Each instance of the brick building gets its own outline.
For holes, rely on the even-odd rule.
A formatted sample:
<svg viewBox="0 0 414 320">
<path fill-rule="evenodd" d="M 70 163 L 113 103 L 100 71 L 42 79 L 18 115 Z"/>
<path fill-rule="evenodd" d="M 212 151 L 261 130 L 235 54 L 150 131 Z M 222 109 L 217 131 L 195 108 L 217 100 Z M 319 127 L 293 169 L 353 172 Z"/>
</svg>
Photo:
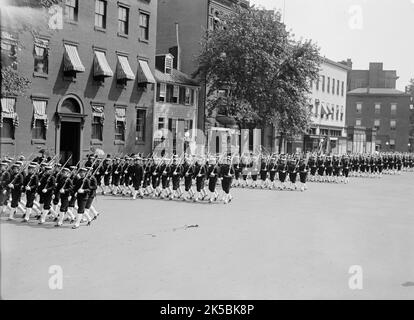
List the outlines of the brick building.
<svg viewBox="0 0 414 320">
<path fill-rule="evenodd" d="M 157 84 L 156 96 L 156 100 L 154 108 L 154 122 L 153 120 L 154 142 L 155 146 L 162 142 L 166 153 L 182 154 L 189 147 L 195 145 L 195 134 L 194 130 L 197 119 L 199 87 L 198 82 L 182 72 L 174 68 L 174 56 L 168 53 L 156 56 L 156 65 L 155 76 Z M 194 148 L 190 152 L 195 153 Z"/>
<path fill-rule="evenodd" d="M 403 92 L 395 89 L 383 88 L 359 88 L 348 92 L 347 99 L 347 119 L 349 143 L 348 150 L 354 152 L 392 151 L 405 152 L 410 151 L 410 144 L 409 133 L 412 120 L 410 106 L 410 96 Z"/>
<path fill-rule="evenodd" d="M 397 72 L 394 70 L 383 70 L 383 63 L 369 63 L 369 70 L 350 70 L 348 74 L 348 84 L 346 122 L 348 129 L 348 151 L 354 152 L 394 151 L 405 152 L 411 150 L 410 129 L 414 123 L 414 118 L 412 114 L 410 95 L 396 89 Z M 348 58 L 347 65 L 352 68 L 352 61 Z"/>
<path fill-rule="evenodd" d="M 246 7 L 250 4 L 248 0 L 158 0 L 157 48 L 157 54 L 161 54 L 170 53 L 174 56 L 175 66 L 178 70 L 188 75 L 192 75 L 198 68 L 198 64 L 196 59 L 201 49 L 201 41 L 207 30 L 214 29 L 217 22 L 220 18 L 220 15 L 230 12 L 235 5 L 240 5 Z M 200 86 L 198 105 L 197 120 L 196 127 L 206 133 L 209 138 L 218 132 L 226 131 L 229 135 L 234 132 L 234 124 L 232 120 L 220 115 L 214 115 L 213 119 L 207 119 L 205 112 L 205 97 L 206 89 L 204 80 L 199 78 Z"/>
<path fill-rule="evenodd" d="M 61 155 L 63 161 L 72 155 L 72 163 L 75 163 L 93 148 L 101 148 L 109 154 L 134 153 L 151 153 L 152 144 L 152 127 L 155 90 L 155 60 L 157 5 L 157 0 L 123 0 L 118 2 L 102 0 L 67 0 L 62 3 L 63 21 L 63 28 L 45 30 L 35 37 L 29 32 L 15 34 L 2 19 L 2 61 L 17 60 L 17 71 L 33 82 L 24 97 L 2 96 L 2 124 L 0 144 L 2 154 L 28 154 L 40 148 L 44 148 Z M 25 50 L 17 50 L 17 41 Z"/>
<path fill-rule="evenodd" d="M 398 80 L 397 71 L 395 70 L 383 70 L 383 63 L 369 63 L 369 70 L 352 70 L 352 61 L 353 60 L 349 59 L 345 62 L 350 69 L 348 79 L 348 92 L 358 88 L 383 88 L 396 89 L 396 81 Z"/>
</svg>

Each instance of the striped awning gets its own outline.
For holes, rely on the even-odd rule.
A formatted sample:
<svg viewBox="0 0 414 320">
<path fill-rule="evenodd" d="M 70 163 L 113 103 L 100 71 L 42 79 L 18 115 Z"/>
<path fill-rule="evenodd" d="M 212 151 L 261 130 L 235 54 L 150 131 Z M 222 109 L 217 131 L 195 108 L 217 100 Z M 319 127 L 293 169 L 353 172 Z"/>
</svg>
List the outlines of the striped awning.
<svg viewBox="0 0 414 320">
<path fill-rule="evenodd" d="M 85 72 L 85 68 L 82 63 L 79 56 L 76 46 L 68 44 L 65 44 L 64 63 L 64 71 Z"/>
<path fill-rule="evenodd" d="M 95 117 L 99 117 L 102 125 L 104 124 L 105 117 L 104 110 L 104 106 L 102 105 L 92 105 L 92 116 Z"/>
<path fill-rule="evenodd" d="M 329 115 L 332 114 L 332 111 L 328 108 L 326 104 L 322 103 L 321 104 L 321 115 L 325 115 L 325 114 Z"/>
<path fill-rule="evenodd" d="M 94 76 L 97 77 L 101 76 L 102 77 L 111 77 L 113 76 L 113 72 L 110 67 L 108 63 L 104 52 L 100 51 L 95 51 L 94 62 Z"/>
<path fill-rule="evenodd" d="M 43 120 L 46 130 L 48 127 L 48 120 L 46 110 L 47 105 L 47 101 L 43 100 L 33 100 L 34 113 L 33 118 L 33 127 L 34 129 L 36 120 Z"/>
<path fill-rule="evenodd" d="M 155 84 L 156 82 L 154 77 L 147 62 L 148 61 L 140 60 L 139 61 L 140 68 L 138 75 L 138 82 L 141 83 L 150 83 Z"/>
<path fill-rule="evenodd" d="M 1 98 L 1 113 L 3 118 L 14 118 L 15 116 L 15 105 L 16 101 L 15 98 Z"/>
<path fill-rule="evenodd" d="M 14 98 L 1 98 L 1 104 L 0 123 L 0 127 L 2 127 L 3 119 L 4 118 L 9 118 L 13 119 L 13 125 L 18 128 L 19 123 L 19 119 L 18 115 L 15 110 L 16 99 Z"/>
<path fill-rule="evenodd" d="M 126 109 L 124 108 L 116 108 L 115 111 L 115 120 L 118 121 L 126 122 Z"/>
<path fill-rule="evenodd" d="M 131 68 L 127 57 L 125 56 L 118 55 L 117 75 L 117 79 L 120 80 L 135 80 L 135 76 Z"/>
<path fill-rule="evenodd" d="M 35 119 L 46 120 L 47 118 L 46 110 L 47 102 L 48 101 L 42 100 L 33 100 L 34 113 L 34 117 Z"/>
</svg>

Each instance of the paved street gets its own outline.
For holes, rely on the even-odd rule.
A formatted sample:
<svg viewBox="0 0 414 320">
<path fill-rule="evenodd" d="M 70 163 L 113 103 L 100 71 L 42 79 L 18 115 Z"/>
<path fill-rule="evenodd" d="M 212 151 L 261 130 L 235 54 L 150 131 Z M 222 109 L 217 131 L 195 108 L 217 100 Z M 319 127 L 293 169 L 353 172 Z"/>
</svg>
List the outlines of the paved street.
<svg viewBox="0 0 414 320">
<path fill-rule="evenodd" d="M 414 173 L 403 173 L 403 176 L 385 176 L 381 179 L 351 179 L 350 185 L 311 184 L 308 192 L 283 192 L 239 189 L 234 191 L 234 201 L 228 205 L 199 204 L 153 200 L 135 200 L 100 196 L 96 205 L 103 214 L 92 226 L 73 230 L 68 227 L 57 229 L 53 225 L 39 226 L 32 222 L 30 226 L 1 218 L 1 294 L 3 299 L 62 299 L 121 299 L 315 299 L 324 298 L 333 299 L 414 298 Z M 349 267 L 357 264 L 363 268 L 363 290 L 349 290 Z M 60 265 L 63 271 L 63 290 L 51 290 L 48 285 L 50 265 Z"/>
</svg>

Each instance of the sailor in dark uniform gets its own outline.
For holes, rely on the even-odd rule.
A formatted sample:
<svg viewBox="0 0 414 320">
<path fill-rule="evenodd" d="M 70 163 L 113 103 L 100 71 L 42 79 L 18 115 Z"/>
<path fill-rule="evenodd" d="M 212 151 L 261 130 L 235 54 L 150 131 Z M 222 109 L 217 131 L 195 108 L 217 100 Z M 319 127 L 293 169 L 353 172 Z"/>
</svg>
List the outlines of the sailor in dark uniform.
<svg viewBox="0 0 414 320">
<path fill-rule="evenodd" d="M 339 157 L 335 155 L 333 157 L 333 178 L 335 183 L 338 183 L 342 181 L 340 181 L 342 170 L 341 161 Z"/>
<path fill-rule="evenodd" d="M 39 224 L 45 223 L 47 214 L 52 210 L 51 204 L 52 200 L 53 192 L 55 188 L 56 182 L 55 178 L 52 173 L 52 166 L 48 165 L 45 167 L 45 171 L 41 178 L 39 182 L 38 191 L 40 195 L 40 202 L 42 214 L 40 219 Z"/>
<path fill-rule="evenodd" d="M 252 182 L 250 186 L 253 188 L 257 188 L 258 186 L 258 182 L 257 182 L 260 169 L 259 159 L 257 156 L 253 156 L 251 161 L 251 169 L 250 173 Z"/>
<path fill-rule="evenodd" d="M 267 159 L 264 157 L 261 158 L 260 168 L 260 172 L 261 188 L 263 189 L 268 187 L 268 163 L 270 159 L 269 158 Z"/>
<path fill-rule="evenodd" d="M 10 182 L 11 181 L 10 177 L 10 173 L 8 169 L 8 162 L 4 161 L 0 163 L 0 215 L 4 213 L 5 212 L 8 205 L 8 203 L 9 195 L 7 186 Z"/>
<path fill-rule="evenodd" d="M 58 227 L 62 226 L 65 216 L 68 212 L 69 203 L 69 199 L 72 193 L 73 184 L 71 178 L 71 173 L 70 169 L 66 168 L 63 168 L 61 173 L 62 175 L 62 179 L 63 183 L 61 185 L 59 190 L 60 196 L 61 205 L 60 207 L 58 221 L 56 225 Z M 73 214 L 72 213 L 70 216 L 70 223 L 72 223 L 76 220 Z"/>
<path fill-rule="evenodd" d="M 231 202 L 232 198 L 230 191 L 232 183 L 232 180 L 234 176 L 234 171 L 233 167 L 230 163 L 231 161 L 231 157 L 227 157 L 229 158 L 224 158 L 223 163 L 220 167 L 220 176 L 222 180 L 222 189 L 224 194 L 223 197 L 223 202 L 226 204 L 230 202 Z"/>
<path fill-rule="evenodd" d="M 301 185 L 300 189 L 302 192 L 308 189 L 307 184 L 307 178 L 309 170 L 309 166 L 304 159 L 300 159 L 298 166 L 299 176 Z"/>
<path fill-rule="evenodd" d="M 286 185 L 287 169 L 287 160 L 283 154 L 282 156 L 279 160 L 278 167 L 277 166 L 279 183 L 278 188 L 279 190 L 283 190 L 286 189 Z"/>
<path fill-rule="evenodd" d="M 85 210 L 85 208 L 89 195 L 90 189 L 89 179 L 86 178 L 86 172 L 89 171 L 85 168 L 79 168 L 79 176 L 74 182 L 73 191 L 76 198 L 78 207 L 77 214 L 76 222 L 72 228 L 75 229 L 79 228 L 82 218 L 86 217 L 88 222 L 87 225 L 90 226 L 92 219 Z"/>
<path fill-rule="evenodd" d="M 143 195 L 141 187 L 144 173 L 143 170 L 142 161 L 140 156 L 135 156 L 134 161 L 134 163 L 132 167 L 132 172 L 131 176 L 133 189 L 134 189 L 133 194 L 133 199 L 136 199 L 138 193 L 140 194 L 140 198 L 143 198 Z"/>
<path fill-rule="evenodd" d="M 269 181 L 270 179 L 269 189 L 273 189 L 276 188 L 276 183 L 277 165 L 277 159 L 274 159 L 276 158 L 272 156 L 270 160 L 269 167 Z"/>
<path fill-rule="evenodd" d="M 241 175 L 242 173 L 242 179 L 240 184 L 242 188 L 248 187 L 249 185 L 248 181 L 248 177 L 250 173 L 250 167 L 251 169 L 249 157 L 245 155 L 244 154 L 241 158 L 241 164 L 242 170 Z"/>
<path fill-rule="evenodd" d="M 170 186 L 170 171 L 171 169 L 170 165 L 171 159 L 165 158 L 163 162 L 160 167 L 161 179 L 161 189 L 160 198 L 162 199 L 167 198 L 169 197 L 171 193 Z"/>
<path fill-rule="evenodd" d="M 318 156 L 317 161 L 315 162 L 317 162 L 318 180 L 320 182 L 324 182 L 325 178 L 324 179 L 325 167 L 325 162 L 322 156 Z"/>
<path fill-rule="evenodd" d="M 200 199 L 200 195 L 203 200 L 205 198 L 207 194 L 205 190 L 205 182 L 207 173 L 207 169 L 204 158 L 199 158 L 195 165 L 194 171 L 194 175 L 196 180 L 196 193 L 194 197 L 194 202 L 198 202 Z"/>
<path fill-rule="evenodd" d="M 70 196 L 69 194 L 68 213 L 69 217 L 70 216 L 72 220 L 76 218 L 75 216 L 74 209 L 76 202 L 76 198 L 74 195 L 73 188 L 71 188 L 71 189 L 69 192 Z M 78 178 L 79 180 L 78 169 L 76 166 L 70 166 L 71 173 L 70 174 L 70 179 L 73 185 L 75 183 Z"/>
<path fill-rule="evenodd" d="M 209 160 L 209 164 L 207 169 L 208 181 L 208 189 L 210 193 L 209 203 L 210 201 L 210 203 L 217 200 L 218 194 L 216 190 L 216 187 L 218 179 L 220 173 L 220 169 L 216 159 L 214 158 L 216 157 L 211 157 Z"/>
<path fill-rule="evenodd" d="M 21 197 L 22 190 L 21 187 L 23 183 L 23 176 L 20 169 L 20 165 L 16 163 L 12 165 L 12 173 L 10 178 L 10 182 L 7 186 L 10 191 L 11 195 L 11 209 L 9 215 L 9 220 L 14 220 L 14 216 L 17 210 Z"/>
<path fill-rule="evenodd" d="M 63 178 L 61 173 L 61 169 L 62 165 L 60 164 L 55 164 L 52 174 L 54 176 L 56 183 L 56 185 L 54 189 L 52 199 L 53 197 L 52 204 L 53 212 L 55 220 L 57 221 L 58 217 L 58 208 L 60 201 L 60 191 L 59 193 L 60 188 L 63 183 Z"/>
<path fill-rule="evenodd" d="M 30 216 L 32 212 L 35 199 L 36 195 L 36 191 L 39 181 L 38 177 L 35 171 L 38 164 L 37 162 L 33 162 L 28 165 L 28 172 L 24 179 L 22 187 L 25 192 L 26 196 L 26 202 L 25 206 L 26 208 L 24 218 L 22 222 L 27 222 L 30 220 Z"/>
<path fill-rule="evenodd" d="M 104 184 L 104 189 L 103 193 L 104 195 L 112 191 L 111 186 L 111 179 L 113 167 L 112 160 L 110 157 L 109 153 L 104 161 L 104 163 L 102 167 L 103 176 Z"/>
<path fill-rule="evenodd" d="M 325 169 L 326 177 L 328 182 L 333 182 L 333 176 L 332 178 L 333 172 L 333 165 L 332 156 L 328 156 L 325 161 Z"/>
<path fill-rule="evenodd" d="M 234 177 L 233 182 L 234 187 L 239 187 L 241 182 L 241 180 L 240 182 L 242 169 L 240 162 L 240 158 L 238 155 L 234 155 L 233 159 L 232 160 L 232 165 L 234 173 Z"/>
<path fill-rule="evenodd" d="M 297 181 L 297 174 L 298 174 L 297 170 L 298 164 L 298 160 L 297 160 L 293 158 L 288 161 L 288 166 L 287 166 L 289 177 L 289 181 L 290 181 L 288 189 L 293 190 L 297 190 L 296 179 Z"/>
<path fill-rule="evenodd" d="M 310 181 L 312 181 L 312 182 L 316 181 L 316 178 L 317 166 L 315 157 L 312 155 L 311 155 L 308 161 L 308 165 L 310 170 Z"/>
<path fill-rule="evenodd" d="M 151 172 L 151 177 L 152 193 L 153 191 L 152 197 L 155 198 L 160 196 L 161 192 L 160 187 L 159 189 L 161 178 L 161 169 L 160 167 L 161 163 L 161 159 L 155 158 L 153 163 L 150 168 Z"/>
<path fill-rule="evenodd" d="M 341 166 L 342 164 L 343 180 L 344 178 L 343 182 L 346 184 L 349 183 L 349 175 L 350 169 L 352 165 L 348 156 L 345 155 L 342 159 L 341 162 L 342 162 Z"/>
<path fill-rule="evenodd" d="M 117 195 L 119 193 L 120 189 L 119 184 L 120 186 L 120 178 L 123 164 L 119 157 L 116 157 L 113 163 L 111 177 L 111 181 L 112 193 L 113 195 Z"/>
<path fill-rule="evenodd" d="M 186 193 L 183 197 L 184 201 L 188 200 L 192 200 L 194 197 L 194 193 L 192 189 L 192 184 L 194 176 L 194 173 L 195 159 L 187 158 L 183 165 L 183 169 L 184 187 L 184 192 Z"/>
<path fill-rule="evenodd" d="M 180 187 L 180 180 L 183 173 L 182 165 L 175 160 L 177 160 L 176 156 L 174 156 L 173 163 L 171 167 L 170 178 L 171 176 L 172 184 L 172 192 L 169 199 L 173 201 L 174 197 L 178 198 L 181 198 L 182 194 Z"/>
<path fill-rule="evenodd" d="M 93 220 L 96 220 L 100 214 L 93 206 L 93 202 L 96 197 L 97 183 L 94 173 L 94 171 L 93 167 L 86 167 L 87 172 L 85 177 L 88 181 L 89 186 L 89 190 L 88 195 L 85 206 L 85 215 L 90 217 L 90 213 L 94 214 L 93 215 Z"/>
</svg>

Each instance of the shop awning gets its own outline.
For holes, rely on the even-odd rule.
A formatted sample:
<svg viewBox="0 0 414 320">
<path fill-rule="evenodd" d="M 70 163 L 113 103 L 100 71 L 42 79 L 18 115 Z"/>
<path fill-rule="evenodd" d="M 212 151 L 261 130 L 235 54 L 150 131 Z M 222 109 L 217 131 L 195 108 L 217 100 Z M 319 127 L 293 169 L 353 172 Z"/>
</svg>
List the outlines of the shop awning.
<svg viewBox="0 0 414 320">
<path fill-rule="evenodd" d="M 2 127 L 3 119 L 4 118 L 9 118 L 13 119 L 13 124 L 16 128 L 19 124 L 19 118 L 15 110 L 16 99 L 14 98 L 1 98 L 1 104 L 0 123 L 0 127 Z"/>
<path fill-rule="evenodd" d="M 142 60 L 139 60 L 140 69 L 138 73 L 138 82 L 141 83 L 150 83 L 155 84 L 156 82 L 154 77 L 147 62 Z"/>
<path fill-rule="evenodd" d="M 97 77 L 111 77 L 113 76 L 113 72 L 110 67 L 108 63 L 104 52 L 100 51 L 95 51 L 94 62 L 94 76 Z"/>
<path fill-rule="evenodd" d="M 125 56 L 118 56 L 117 76 L 117 79 L 120 80 L 135 80 L 135 76 L 131 68 L 127 57 Z"/>
<path fill-rule="evenodd" d="M 326 115 L 324 114 L 328 115 L 332 114 L 332 111 L 325 105 L 327 104 L 322 103 L 321 106 L 321 115 Z"/>
<path fill-rule="evenodd" d="M 85 72 L 85 68 L 82 63 L 79 56 L 77 49 L 77 47 L 73 45 L 65 44 L 64 63 L 64 71 Z"/>
</svg>

